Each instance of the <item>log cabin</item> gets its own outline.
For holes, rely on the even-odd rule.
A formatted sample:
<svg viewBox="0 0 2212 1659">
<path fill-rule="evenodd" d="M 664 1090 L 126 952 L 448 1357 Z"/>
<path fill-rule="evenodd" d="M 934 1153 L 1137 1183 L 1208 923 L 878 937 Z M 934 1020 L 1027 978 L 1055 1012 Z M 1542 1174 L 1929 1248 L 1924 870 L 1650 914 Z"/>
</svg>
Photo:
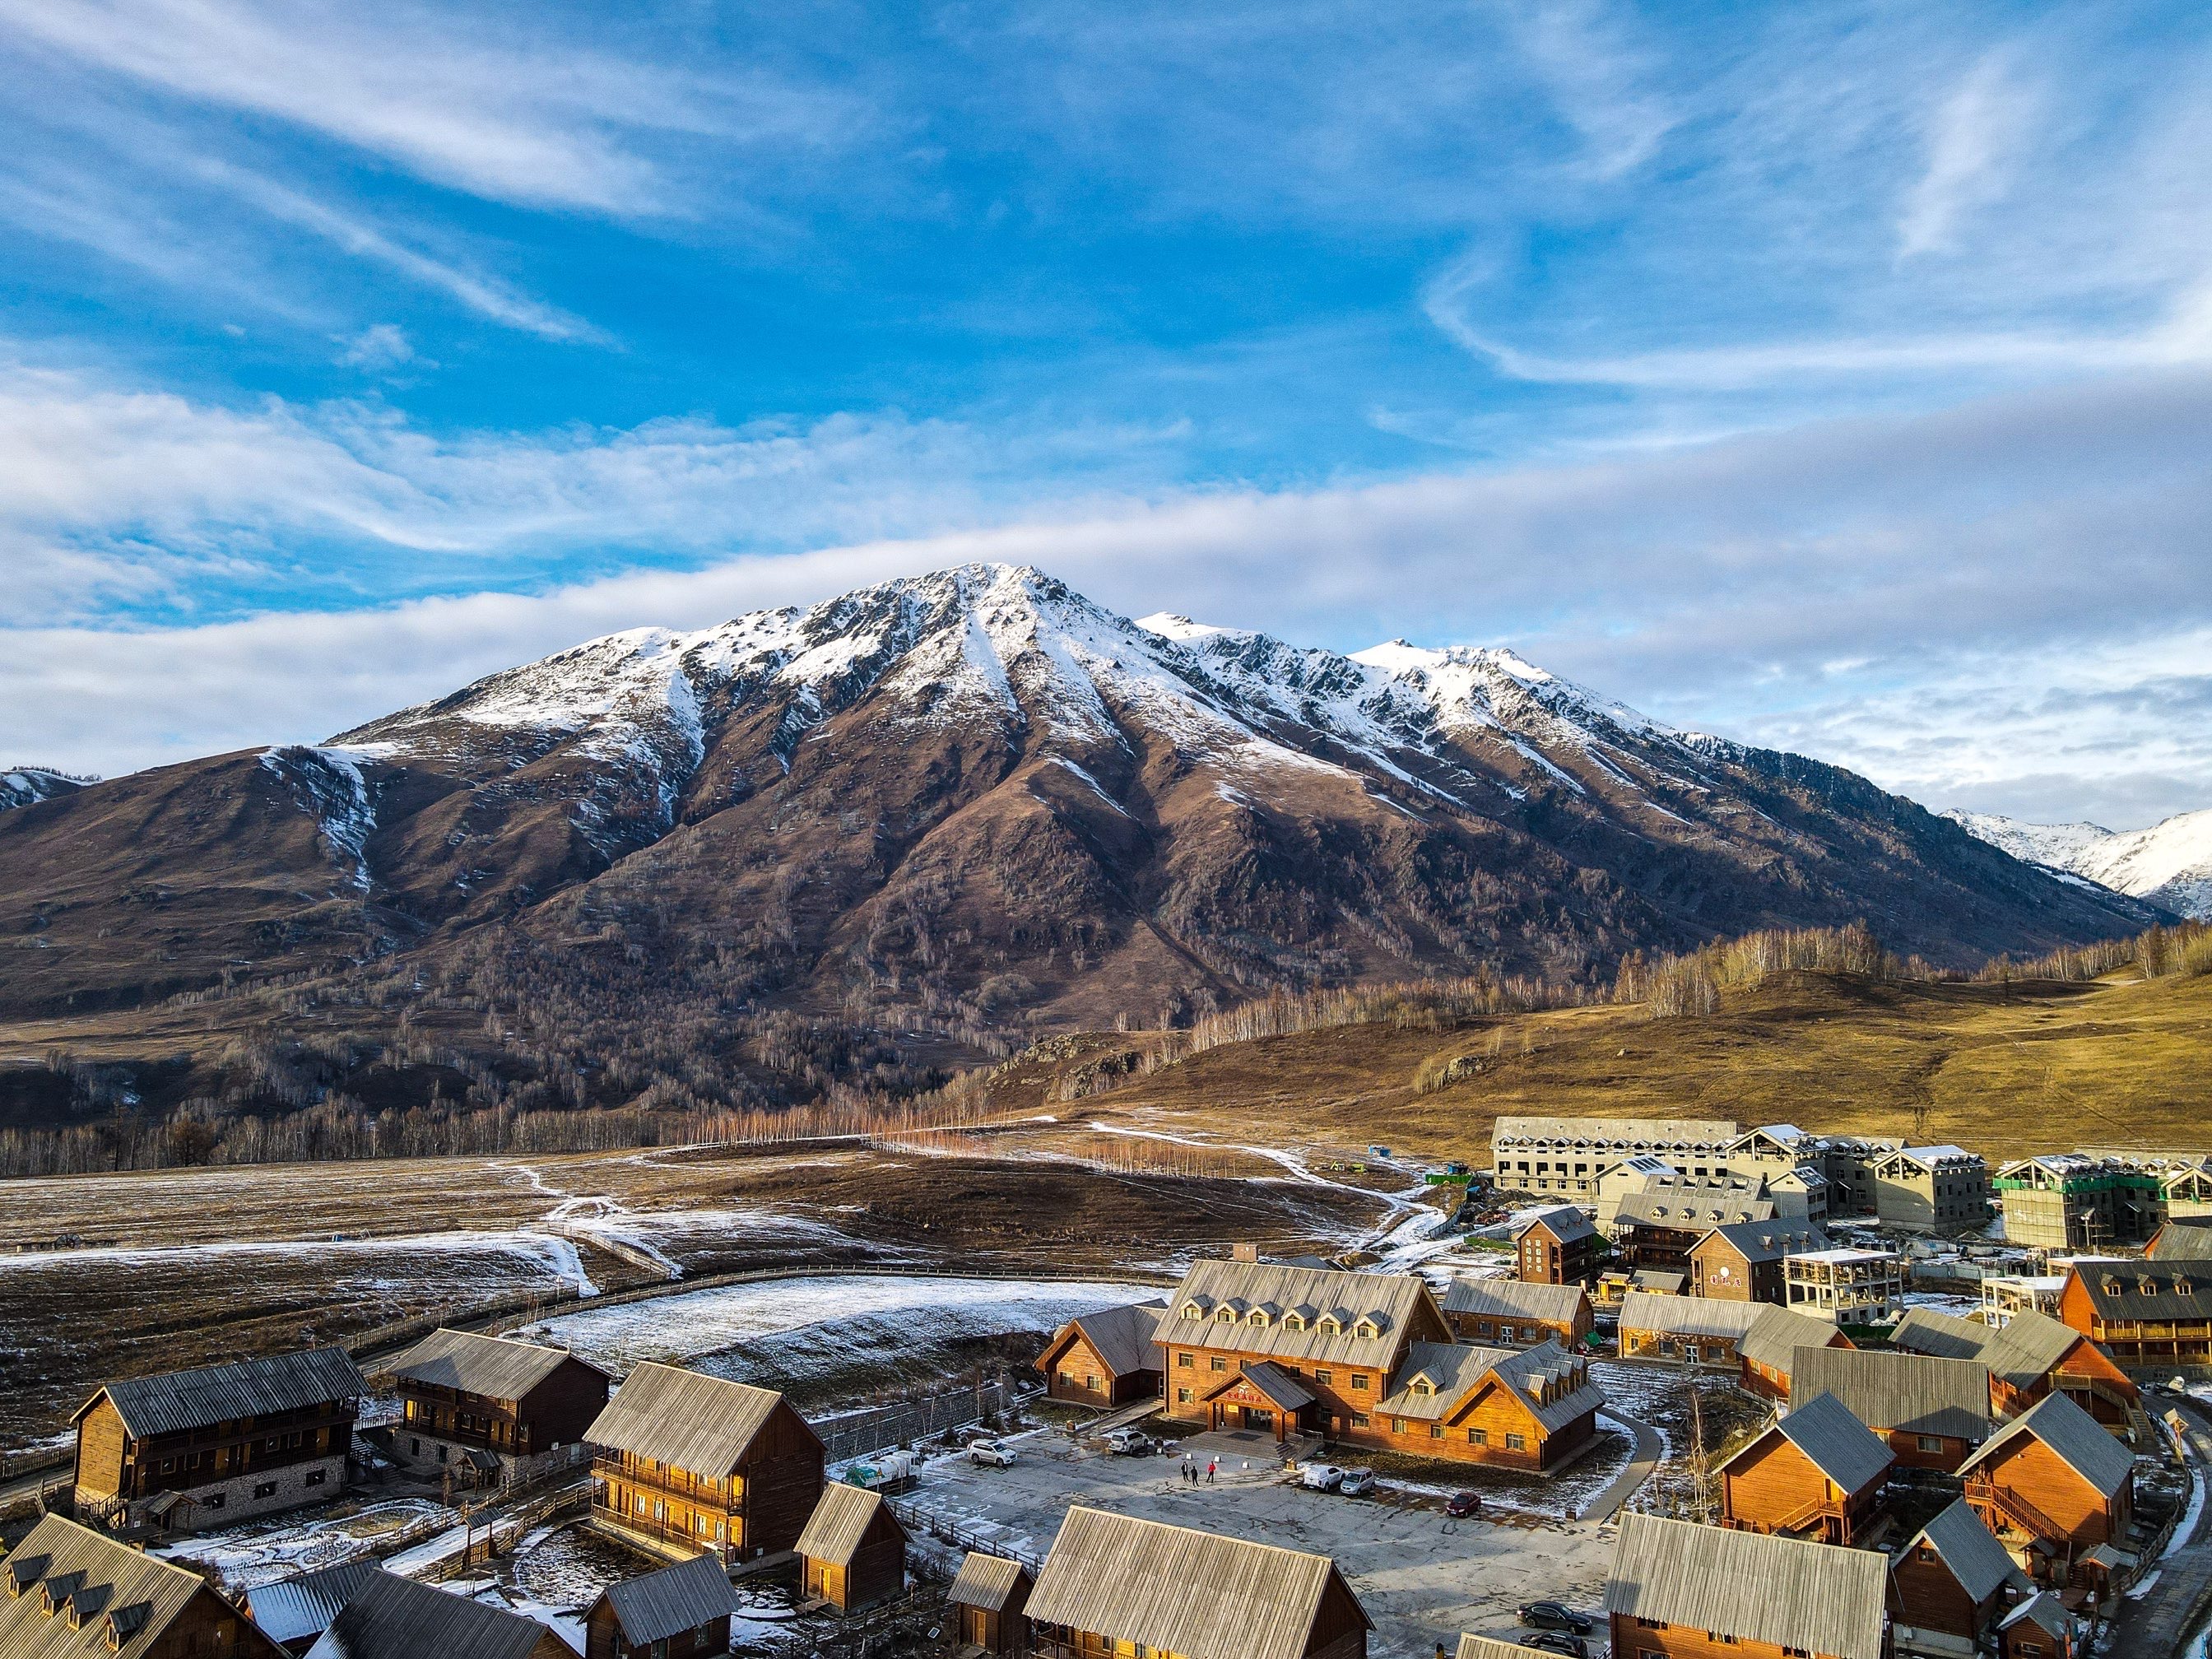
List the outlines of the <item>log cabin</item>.
<svg viewBox="0 0 2212 1659">
<path fill-rule="evenodd" d="M 257 1626 L 289 1654 L 305 1655 L 372 1576 L 385 1570 L 374 1559 L 363 1559 L 298 1575 L 250 1589 L 241 1602 L 242 1608 Z"/>
<path fill-rule="evenodd" d="M 1584 1283 L 1595 1273 L 1606 1253 L 1605 1242 L 1583 1212 L 1571 1206 L 1561 1206 L 1542 1211 L 1528 1221 L 1514 1234 L 1518 1276 L 1524 1282 L 1558 1285 Z"/>
<path fill-rule="evenodd" d="M 1899 1321 L 1891 1338 L 1893 1347 L 1937 1357 L 1975 1360 L 1988 1365 L 1992 1379 L 1991 1414 L 1999 1419 L 2014 1417 L 2054 1392 L 2063 1393 L 2097 1420 L 2116 1430 L 2124 1428 L 2142 1399 L 2137 1387 L 2089 1338 L 2057 1320 L 2036 1311 L 2019 1311 L 2000 1328 L 1917 1307 Z"/>
<path fill-rule="evenodd" d="M 391 1363 L 388 1368 L 402 1401 L 402 1422 L 392 1432 L 392 1444 L 402 1465 L 420 1474 L 453 1470 L 457 1483 L 479 1486 L 518 1484 L 538 1478 L 580 1456 L 586 1431 L 606 1404 L 611 1381 L 608 1373 L 561 1348 L 441 1328 Z"/>
<path fill-rule="evenodd" d="M 576 1659 L 574 1650 L 548 1627 L 536 1620 L 387 1571 L 373 1576 L 308 1651 L 307 1659 Z"/>
<path fill-rule="evenodd" d="M 1796 1355 L 1801 1349 L 1820 1348 L 1850 1349 L 1855 1346 L 1839 1328 L 1813 1317 L 1770 1305 L 1756 1304 L 1758 1311 L 1751 1327 L 1738 1344 L 1740 1382 L 1747 1391 L 1778 1401 L 1790 1398 Z"/>
<path fill-rule="evenodd" d="M 1036 1581 L 1027 1568 L 1018 1561 L 970 1550 L 946 1595 L 947 1605 L 955 1610 L 957 1636 L 960 1644 L 985 1654 L 1018 1659 L 1028 1653 L 1027 1605 Z"/>
<path fill-rule="evenodd" d="M 1790 1395 L 1793 1407 L 1823 1393 L 1832 1395 L 1889 1444 L 1900 1466 L 1953 1474 L 1991 1433 L 1989 1368 L 1977 1361 L 1942 1359 L 1909 1352 L 1807 1347 L 1795 1352 Z"/>
<path fill-rule="evenodd" d="M 1106 1659 L 1142 1652 L 1184 1659 L 1364 1659 L 1372 1621 L 1330 1558 L 1078 1506 L 1071 1507 L 1037 1576 L 1028 1605 L 1030 1650 L 1042 1659 Z"/>
<path fill-rule="evenodd" d="M 823 1492 L 824 1450 L 820 1438 L 779 1393 L 647 1361 L 633 1370 L 585 1433 L 594 1451 L 593 1524 L 658 1553 L 680 1557 L 708 1552 L 727 1565 L 793 1547 Z"/>
<path fill-rule="evenodd" d="M 2144 1252 L 2146 1259 L 2166 1264 L 2203 1261 L 2212 1261 L 2212 1216 L 2169 1216 L 2147 1243 Z"/>
<path fill-rule="evenodd" d="M 844 1613 L 856 1612 L 896 1598 L 904 1592 L 907 1537 L 904 1529 L 880 1493 L 834 1481 L 826 1486 L 794 1547 L 802 1561 L 804 1592 Z"/>
<path fill-rule="evenodd" d="M 1997 1632 L 1998 1659 L 2075 1659 L 2080 1649 L 2077 1622 L 2057 1595 L 2045 1591 L 2017 1606 L 2000 1621 Z"/>
<path fill-rule="evenodd" d="M 1738 1363 L 1738 1346 L 1762 1310 L 1757 1304 L 1713 1301 L 1700 1297 L 1632 1291 L 1624 1297 L 1616 1329 L 1621 1357 L 1674 1360 L 1687 1364 L 1735 1367 Z"/>
<path fill-rule="evenodd" d="M 1159 1396 L 1161 1382 L 1158 1353 L 1152 1340 L 1165 1302 L 1156 1299 L 1080 1316 L 1066 1322 L 1049 1340 L 1035 1366 L 1046 1378 L 1048 1397 L 1064 1403 L 1109 1407 Z"/>
<path fill-rule="evenodd" d="M 1880 1518 L 1884 1483 L 1894 1461 L 1887 1445 L 1832 1396 L 1824 1394 L 1791 1409 L 1721 1464 L 1723 1525 L 1751 1532 L 1810 1537 L 1816 1541 L 1847 1547 L 1860 1545 Z"/>
<path fill-rule="evenodd" d="M 2007 1612 L 2034 1593 L 2033 1586 L 2004 1548 L 1963 1499 L 1954 1501 L 1904 1546 L 1891 1561 L 1891 1607 L 1900 1645 L 1940 1650 L 1948 1644 L 1970 1654 Z M 1956 1645 L 1929 1639 L 1931 1637 L 1957 1638 Z"/>
<path fill-rule="evenodd" d="M 1604 1607 L 1613 1659 L 1890 1659 L 1893 1650 L 1887 1604 L 1887 1561 L 1880 1553 L 1632 1513 L 1622 1516 L 1607 1585 Z"/>
<path fill-rule="evenodd" d="M 285 1651 L 199 1576 L 133 1549 L 84 1526 L 50 1515 L 40 1518 L 0 1565 L 0 1654 L 29 1659 L 33 1656 L 97 1653 L 127 1659 L 170 1659 L 170 1656 L 197 1655 L 207 1659 L 285 1659 Z"/>
<path fill-rule="evenodd" d="M 730 1652 L 732 1618 L 738 1606 L 727 1572 L 711 1553 L 608 1586 L 585 1614 L 586 1659 L 702 1659 Z"/>
<path fill-rule="evenodd" d="M 1966 1500 L 1992 1533 L 2020 1559 L 2026 1558 L 2039 1582 L 2065 1585 L 2084 1577 L 2084 1557 L 2100 1545 L 2124 1548 L 2133 1510 L 2133 1458 L 2111 1435 L 2063 1394 L 2053 1394 L 2002 1428 L 1964 1462 L 1959 1472 Z"/>
<path fill-rule="evenodd" d="M 1786 1302 L 1785 1258 L 1796 1252 L 1826 1249 L 1827 1239 L 1819 1228 L 1809 1224 L 1779 1221 L 1745 1222 L 1717 1226 L 1708 1231 L 1690 1249 L 1687 1260 L 1691 1294 L 1709 1298 L 1784 1305 Z"/>
<path fill-rule="evenodd" d="M 2168 1261 L 2102 1261 L 2075 1264 L 2069 1268 L 2059 1296 L 2059 1320 L 2100 1346 L 2118 1366 L 2172 1368 L 2212 1364 L 2212 1262 Z"/>
<path fill-rule="evenodd" d="M 1594 1316 L 1589 1296 L 1580 1283 L 1562 1284 L 1499 1279 L 1457 1279 L 1449 1285 L 1441 1305 L 1455 1337 L 1462 1341 L 1494 1346 L 1532 1346 L 1550 1337 L 1571 1352 L 1582 1350 L 1593 1328 Z"/>
<path fill-rule="evenodd" d="M 1613 1215 L 1612 1234 L 1614 1253 L 1623 1266 L 1688 1272 L 1691 1250 L 1715 1227 L 1747 1223 L 1774 1222 L 1778 1212 L 1771 1199 L 1761 1195 L 1758 1183 L 1725 1177 L 1704 1181 L 1656 1179 L 1644 1190 L 1625 1194 Z"/>
<path fill-rule="evenodd" d="M 1393 1389 L 1367 1413 L 1354 1413 L 1351 1430 L 1339 1440 L 1405 1455 L 1494 1465 L 1540 1473 L 1553 1469 L 1591 1442 L 1605 1395 L 1590 1377 L 1587 1361 L 1548 1340 L 1533 1349 L 1512 1351 L 1444 1344 L 1413 1344 L 1397 1369 Z"/>
<path fill-rule="evenodd" d="M 154 1525 L 167 1530 L 196 1530 L 337 1498 L 343 1486 L 358 1406 L 368 1385 L 344 1350 L 327 1347 L 109 1383 L 76 1412 L 75 1488 L 77 1516 L 119 1526 Z"/>
</svg>

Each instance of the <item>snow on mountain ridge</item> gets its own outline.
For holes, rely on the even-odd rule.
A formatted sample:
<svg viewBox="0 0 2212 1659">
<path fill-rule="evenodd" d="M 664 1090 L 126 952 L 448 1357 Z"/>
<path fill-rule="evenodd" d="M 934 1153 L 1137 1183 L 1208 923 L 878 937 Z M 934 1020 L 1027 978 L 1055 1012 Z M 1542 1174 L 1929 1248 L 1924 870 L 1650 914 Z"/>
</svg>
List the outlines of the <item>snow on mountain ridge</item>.
<svg viewBox="0 0 2212 1659">
<path fill-rule="evenodd" d="M 2029 861 L 2088 879 L 2100 885 L 2199 920 L 2212 921 L 2212 809 L 2175 815 L 2144 830 L 2118 833 L 2088 822 L 2047 825 L 1954 809 L 1943 814 L 1978 837 Z"/>
</svg>

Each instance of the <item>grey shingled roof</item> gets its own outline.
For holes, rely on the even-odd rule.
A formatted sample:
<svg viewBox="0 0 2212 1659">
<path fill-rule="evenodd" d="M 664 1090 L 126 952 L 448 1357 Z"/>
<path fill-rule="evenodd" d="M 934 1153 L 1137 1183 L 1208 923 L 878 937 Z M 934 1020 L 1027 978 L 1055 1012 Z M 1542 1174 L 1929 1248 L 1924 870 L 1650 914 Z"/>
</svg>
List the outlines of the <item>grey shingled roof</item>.
<svg viewBox="0 0 2212 1659">
<path fill-rule="evenodd" d="M 1554 1285 L 1499 1278 L 1492 1279 L 1455 1279 L 1447 1289 L 1442 1306 L 1448 1314 L 1535 1320 L 1566 1325 L 1572 1323 L 1585 1299 L 1585 1291 L 1578 1285 Z"/>
<path fill-rule="evenodd" d="M 366 1382 L 344 1349 L 326 1347 L 110 1382 L 77 1410 L 80 1419 L 104 1395 L 114 1407 L 133 1437 L 188 1431 L 251 1416 L 271 1415 L 336 1401 L 359 1399 L 368 1391 Z"/>
<path fill-rule="evenodd" d="M 671 1638 L 733 1613 L 738 1606 L 726 1572 L 712 1553 L 609 1586 L 602 1594 L 621 1631 L 625 1644 L 639 1644 Z"/>
<path fill-rule="evenodd" d="M 861 1545 L 866 1532 L 880 1516 L 903 1535 L 903 1531 L 879 1493 L 834 1481 L 825 1486 L 794 1547 L 801 1557 L 848 1565 Z"/>
<path fill-rule="evenodd" d="M 1445 1342 L 1413 1343 L 1375 1409 L 1379 1413 L 1424 1420 L 1440 1419 L 1449 1413 L 1489 1374 L 1514 1355 L 1514 1350 Z M 1433 1391 L 1423 1395 L 1413 1390 L 1416 1378 L 1426 1378 Z"/>
<path fill-rule="evenodd" d="M 2148 1258 L 2160 1262 L 2212 1261 L 2212 1218 L 2170 1218 L 2156 1232 L 2145 1253 Z"/>
<path fill-rule="evenodd" d="M 1301 1659 L 1336 1568 L 1326 1557 L 1077 1506 L 1070 1508 L 1037 1577 L 1026 1612 L 1031 1621 L 1069 1627 L 1192 1659 Z"/>
<path fill-rule="evenodd" d="M 1056 1347 L 1071 1331 L 1079 1331 L 1113 1375 L 1119 1376 L 1137 1371 L 1159 1369 L 1160 1360 L 1152 1338 L 1166 1302 L 1157 1298 L 1079 1316 L 1061 1328 L 1047 1348 Z"/>
<path fill-rule="evenodd" d="M 246 1596 L 246 1608 L 254 1623 L 266 1634 L 282 1644 L 319 1635 L 331 1625 L 370 1577 L 384 1570 L 375 1559 L 362 1559 L 305 1573 L 252 1589 Z"/>
<path fill-rule="evenodd" d="M 1559 1206 L 1545 1209 L 1528 1218 L 1512 1235 L 1516 1241 L 1532 1228 L 1540 1224 L 1552 1233 L 1559 1243 L 1564 1244 L 1594 1236 L 1595 1230 L 1589 1218 L 1573 1206 Z"/>
<path fill-rule="evenodd" d="M 1888 1559 L 1879 1553 L 1631 1513 L 1622 1518 L 1607 1587 L 1605 1611 L 1848 1659 L 1883 1659 Z"/>
<path fill-rule="evenodd" d="M 1154 1339 L 1163 1344 L 1257 1354 L 1261 1357 L 1386 1370 L 1409 1334 L 1442 1338 L 1449 1331 L 1425 1283 L 1417 1276 L 1319 1270 L 1231 1261 L 1203 1261 L 1194 1263 L 1159 1317 Z M 1378 1321 L 1376 1337 L 1359 1337 L 1356 1322 L 1370 1315 Z M 1339 1334 L 1320 1330 L 1316 1322 L 1333 1315 L 1343 1327 Z M 1249 1316 L 1255 1310 L 1265 1313 L 1267 1324 L 1255 1324 Z M 1224 1306 L 1235 1316 L 1226 1323 L 1217 1316 Z M 1295 1315 L 1304 1328 L 1294 1328 L 1285 1321 Z M 1198 1317 L 1185 1316 L 1194 1306 Z"/>
<path fill-rule="evenodd" d="M 1816 1318 L 1770 1304 L 1762 1304 L 1749 1329 L 1738 1345 L 1739 1356 L 1787 1378 L 1790 1377 L 1796 1348 L 1825 1346 L 1836 1339 L 1837 1328 Z"/>
<path fill-rule="evenodd" d="M 21 1593 L 0 1595 L 0 1654 L 9 1659 L 45 1659 L 111 1653 L 106 1634 L 111 1620 L 123 1639 L 114 1650 L 124 1659 L 139 1659 L 165 1642 L 172 1625 L 205 1584 L 198 1576 L 146 1555 L 71 1522 L 51 1516 L 41 1518 L 5 1561 Z M 82 1612 L 81 1628 L 72 1630 L 58 1607 L 51 1617 L 43 1609 L 42 1585 L 52 1585 L 58 1604 L 72 1601 Z"/>
<path fill-rule="evenodd" d="M 584 1435 L 587 1443 L 697 1474 L 724 1476 L 737 1468 L 783 1398 L 780 1393 L 648 1361 L 632 1370 Z"/>
<path fill-rule="evenodd" d="M 2046 1315 L 2034 1311 L 2015 1312 L 2006 1325 L 1999 1328 L 1923 1308 L 1912 1308 L 1899 1322 L 1891 1337 L 1893 1346 L 1939 1357 L 1980 1361 L 2008 1385 L 2025 1390 L 2049 1375 L 2081 1339 L 2077 1332 Z"/>
<path fill-rule="evenodd" d="M 527 1659 L 552 1632 L 537 1621 L 386 1571 L 370 1578 L 309 1651 L 308 1659 Z"/>
<path fill-rule="evenodd" d="M 1978 1361 L 1936 1358 L 1916 1352 L 1807 1346 L 1795 1352 L 1790 1374 L 1792 1403 L 1824 1393 L 1833 1395 L 1862 1422 L 1875 1430 L 1947 1437 L 1977 1443 L 1990 1434 L 1990 1371 Z"/>
<path fill-rule="evenodd" d="M 2069 1637 L 2074 1633 L 2074 1622 L 2058 1595 L 2048 1590 L 2039 1593 L 2016 1607 L 2000 1621 L 2000 1629 L 2008 1629 L 2024 1620 L 2034 1623 L 2053 1638 Z"/>
<path fill-rule="evenodd" d="M 968 1553 L 945 1599 L 950 1602 L 993 1612 L 1006 1611 L 1027 1570 L 1018 1561 L 972 1550 Z"/>
<path fill-rule="evenodd" d="M 1496 1372 L 1518 1395 L 1547 1432 L 1555 1432 L 1579 1417 L 1603 1407 L 1607 1398 L 1596 1383 L 1589 1379 L 1587 1365 L 1552 1338 L 1545 1342 L 1509 1355 L 1496 1364 Z M 1543 1395 L 1547 1386 L 1557 1386 L 1560 1390 L 1547 1401 Z M 1577 1376 L 1583 1379 L 1578 1385 L 1569 1386 Z"/>
<path fill-rule="evenodd" d="M 1880 1480 L 1895 1461 L 1891 1448 L 1831 1395 L 1822 1394 L 1792 1409 L 1775 1425 L 1775 1428 L 1832 1482 L 1847 1493 L 1855 1493 Z"/>
<path fill-rule="evenodd" d="M 2099 1262 L 2075 1265 L 2070 1271 L 2079 1279 L 2098 1316 L 2108 1322 L 2203 1322 L 2212 1319 L 2212 1265 L 2168 1259 L 2162 1262 Z"/>
<path fill-rule="evenodd" d="M 1241 1376 L 1279 1408 L 1293 1412 L 1314 1402 L 1316 1397 L 1291 1373 L 1269 1361 L 1261 1361 L 1243 1368 Z"/>
<path fill-rule="evenodd" d="M 1758 1318 L 1763 1304 L 1731 1302 L 1631 1290 L 1624 1296 L 1618 1328 L 1624 1334 L 1633 1331 L 1741 1341 Z"/>
<path fill-rule="evenodd" d="M 2116 1494 L 2132 1474 L 2133 1457 L 2103 1426 L 2063 1393 L 2052 1393 L 2004 1427 L 1965 1461 L 1960 1474 L 1996 1461 L 2004 1449 L 2024 1437 L 2033 1437 L 2041 1442 L 2107 1499 Z"/>
<path fill-rule="evenodd" d="M 447 1388 L 492 1400 L 519 1402 L 574 1356 L 565 1349 L 441 1328 L 390 1364 L 389 1371 L 402 1380 Z"/>
<path fill-rule="evenodd" d="M 1615 1230 L 1641 1226 L 1704 1233 L 1716 1227 L 1743 1222 L 1772 1222 L 1778 1211 L 1771 1199 L 1748 1196 L 1740 1192 L 1686 1188 L 1637 1192 L 1623 1195 L 1613 1218 Z"/>
<path fill-rule="evenodd" d="M 1462 1632 L 1453 1659 L 1528 1659 L 1529 1650 L 1511 1641 Z"/>
<path fill-rule="evenodd" d="M 1990 1598 L 2001 1586 L 2015 1581 L 2024 1588 L 2030 1583 L 2024 1573 L 1964 1498 L 1955 1500 L 1929 1522 L 1905 1547 L 1898 1559 L 1906 1559 L 1923 1543 L 1933 1548 L 1972 1601 L 1978 1603 Z"/>
</svg>

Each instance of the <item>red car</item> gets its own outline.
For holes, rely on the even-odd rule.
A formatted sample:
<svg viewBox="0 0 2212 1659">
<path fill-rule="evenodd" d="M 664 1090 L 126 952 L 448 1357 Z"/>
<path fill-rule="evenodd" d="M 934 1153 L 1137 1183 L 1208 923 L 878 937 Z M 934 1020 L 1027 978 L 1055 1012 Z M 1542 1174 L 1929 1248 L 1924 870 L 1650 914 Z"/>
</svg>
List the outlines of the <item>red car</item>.
<svg viewBox="0 0 2212 1659">
<path fill-rule="evenodd" d="M 1482 1504 L 1478 1494 L 1468 1491 L 1461 1491 L 1452 1495 L 1445 1504 L 1445 1514 L 1451 1518 L 1466 1518 L 1479 1514 Z"/>
</svg>

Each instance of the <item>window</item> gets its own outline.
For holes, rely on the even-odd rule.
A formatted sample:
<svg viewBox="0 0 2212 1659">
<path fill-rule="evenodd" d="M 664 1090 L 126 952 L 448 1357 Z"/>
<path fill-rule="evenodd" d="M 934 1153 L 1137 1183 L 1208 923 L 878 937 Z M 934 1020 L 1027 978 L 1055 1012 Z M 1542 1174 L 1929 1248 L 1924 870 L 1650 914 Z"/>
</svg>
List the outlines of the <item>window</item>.
<svg viewBox="0 0 2212 1659">
<path fill-rule="evenodd" d="M 1432 1385 L 1425 1377 L 1416 1380 L 1412 1385 L 1412 1393 L 1419 1396 L 1428 1396 L 1433 1394 Z"/>
<path fill-rule="evenodd" d="M 1940 1437 L 1927 1435 L 1918 1435 L 1917 1438 L 1917 1449 L 1923 1453 L 1940 1453 L 1942 1449 L 1942 1442 Z"/>
<path fill-rule="evenodd" d="M 1402 1436 L 1407 1431 L 1406 1420 L 1401 1418 L 1393 1419 L 1393 1431 Z"/>
<path fill-rule="evenodd" d="M 220 1492 L 210 1492 L 201 1497 L 198 1501 L 204 1507 L 213 1509 L 221 1509 L 225 1505 L 226 1494 Z"/>
<path fill-rule="evenodd" d="M 1519 1450 L 1526 1450 L 1525 1437 L 1518 1433 L 1510 1432 L 1505 1435 L 1505 1445 L 1508 1449 Z"/>
<path fill-rule="evenodd" d="M 1329 1387 L 1333 1382 L 1333 1371 L 1324 1369 L 1316 1369 L 1313 1374 L 1314 1381 L 1318 1384 Z"/>
<path fill-rule="evenodd" d="M 422 1450 L 422 1443 L 419 1438 L 410 1437 L 410 1455 L 420 1456 Z"/>
<path fill-rule="evenodd" d="M 1430 1426 L 1430 1438 L 1434 1439 L 1441 1439 L 1444 1437 L 1445 1430 L 1443 1425 L 1439 1423 L 1432 1423 Z"/>
<path fill-rule="evenodd" d="M 1073 1387 L 1073 1378 L 1072 1373 L 1063 1370 L 1058 1373 L 1058 1381 L 1063 1388 Z"/>
<path fill-rule="evenodd" d="M 1352 1425 L 1355 1428 L 1365 1429 L 1370 1426 L 1370 1419 L 1367 1414 L 1354 1413 L 1351 1418 Z"/>
<path fill-rule="evenodd" d="M 1364 1373 L 1354 1373 L 1350 1380 L 1353 1391 L 1366 1391 L 1369 1388 L 1369 1377 Z"/>
<path fill-rule="evenodd" d="M 1187 1404 L 1191 1402 L 1193 1396 L 1191 1389 L 1188 1387 L 1178 1387 L 1176 1393 L 1177 1403 Z"/>
<path fill-rule="evenodd" d="M 1176 1364 L 1179 1368 L 1190 1368 L 1194 1366 L 1194 1356 L 1188 1351 L 1176 1353 Z"/>
<path fill-rule="evenodd" d="M 1480 1427 L 1469 1427 L 1467 1431 L 1468 1443 L 1480 1446 L 1488 1444 L 1487 1429 Z"/>
<path fill-rule="evenodd" d="M 1209 1369 L 1214 1372 L 1225 1372 L 1228 1368 L 1226 1357 L 1219 1355 L 1212 1355 L 1209 1357 Z"/>
<path fill-rule="evenodd" d="M 303 1486 L 314 1486 L 325 1484 L 327 1471 L 321 1469 L 307 1471 L 303 1479 Z"/>
</svg>

